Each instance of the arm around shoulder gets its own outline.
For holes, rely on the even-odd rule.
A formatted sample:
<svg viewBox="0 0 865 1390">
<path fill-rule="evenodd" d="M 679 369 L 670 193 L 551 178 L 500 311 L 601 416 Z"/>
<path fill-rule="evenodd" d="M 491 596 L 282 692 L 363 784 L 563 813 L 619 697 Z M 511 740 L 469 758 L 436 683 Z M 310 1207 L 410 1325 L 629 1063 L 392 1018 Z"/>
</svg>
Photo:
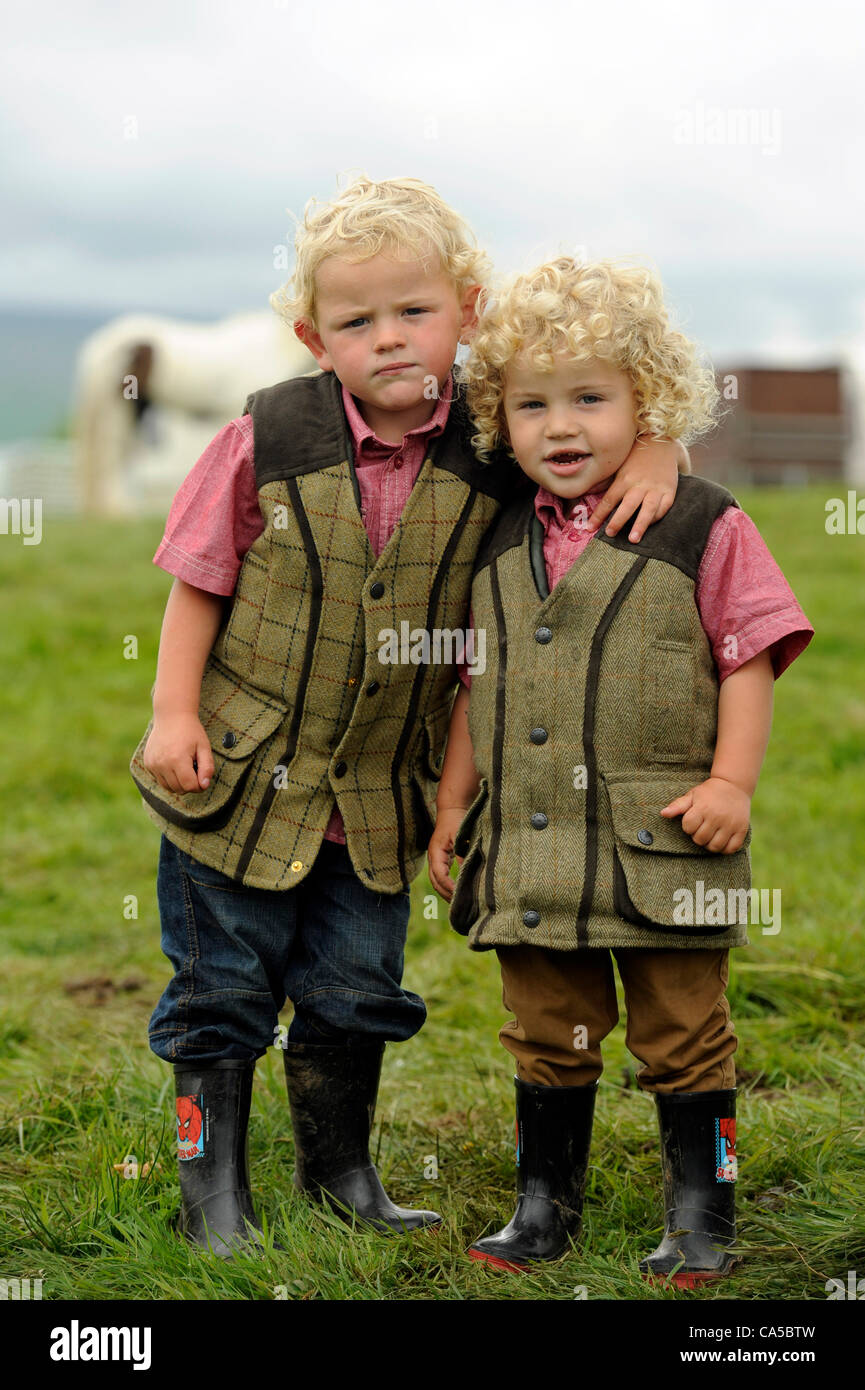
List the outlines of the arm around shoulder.
<svg viewBox="0 0 865 1390">
<path fill-rule="evenodd" d="M 691 470 L 689 453 L 680 441 L 638 438 L 610 483 L 588 522 L 588 529 L 595 532 L 610 517 L 606 532 L 614 536 L 639 508 L 628 536 L 633 544 L 641 540 L 648 526 L 661 519 L 671 507 L 675 499 L 680 473 L 688 474 Z"/>
</svg>

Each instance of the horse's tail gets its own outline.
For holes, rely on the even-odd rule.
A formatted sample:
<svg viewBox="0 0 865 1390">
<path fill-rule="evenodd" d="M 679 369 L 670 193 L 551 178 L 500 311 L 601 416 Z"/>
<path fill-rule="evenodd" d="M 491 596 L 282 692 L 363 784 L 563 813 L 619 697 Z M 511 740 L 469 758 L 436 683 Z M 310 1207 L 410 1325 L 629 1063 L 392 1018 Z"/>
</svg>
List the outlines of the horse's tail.
<svg viewBox="0 0 865 1390">
<path fill-rule="evenodd" d="M 80 349 L 77 364 L 75 436 L 76 462 L 82 507 L 86 514 L 117 515 L 129 510 L 124 500 L 123 467 L 133 442 L 136 413 L 136 398 L 126 399 L 123 380 L 130 371 L 129 364 L 145 348 L 138 335 L 129 336 L 128 329 L 118 334 L 119 325 L 110 325 L 86 340 Z"/>
</svg>

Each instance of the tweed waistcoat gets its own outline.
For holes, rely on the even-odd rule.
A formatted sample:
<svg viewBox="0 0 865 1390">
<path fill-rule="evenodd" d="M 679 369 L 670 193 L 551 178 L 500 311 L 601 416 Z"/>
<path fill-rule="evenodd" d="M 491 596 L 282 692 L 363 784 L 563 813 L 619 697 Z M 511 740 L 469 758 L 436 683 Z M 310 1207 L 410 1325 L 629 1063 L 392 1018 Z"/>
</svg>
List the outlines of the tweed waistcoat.
<svg viewBox="0 0 865 1390">
<path fill-rule="evenodd" d="M 317 373 L 258 391 L 247 402 L 253 419 L 255 472 L 265 529 L 244 558 L 233 599 L 205 666 L 199 712 L 214 751 L 215 774 L 204 792 L 179 794 L 165 791 L 140 761 L 151 724 L 132 759 L 131 770 L 152 818 L 181 850 L 251 887 L 286 890 L 300 883 L 313 866 L 335 799 L 345 824 L 347 846 L 354 868 L 367 887 L 386 893 L 403 892 L 419 870 L 432 827 L 432 810 L 456 680 L 454 632 L 465 628 L 473 566 L 481 540 L 515 482 L 512 472 L 480 466 L 471 449 L 469 424 L 462 399 L 455 397 L 444 432 L 425 461 L 385 551 L 376 559 L 362 520 L 351 438 L 334 374 Z M 444 634 L 426 661 L 423 644 L 400 644 L 398 660 L 381 661 L 387 633 L 415 634 Z"/>
<path fill-rule="evenodd" d="M 725 489 L 698 477 L 682 477 L 674 506 L 637 544 L 599 532 L 550 594 L 543 557 L 543 532 L 531 498 L 516 500 L 503 511 L 480 552 L 471 596 L 475 627 L 486 628 L 487 670 L 472 677 L 469 723 L 481 788 L 455 839 L 463 861 L 451 905 L 450 922 L 476 950 L 523 943 L 564 950 L 597 947 L 713 948 L 747 943 L 745 903 L 750 882 L 748 841 L 736 855 L 715 855 L 694 844 L 677 819 L 662 819 L 659 809 L 710 774 L 716 739 L 718 683 L 713 657 L 694 599 L 695 577 L 713 521 L 736 500 Z"/>
</svg>

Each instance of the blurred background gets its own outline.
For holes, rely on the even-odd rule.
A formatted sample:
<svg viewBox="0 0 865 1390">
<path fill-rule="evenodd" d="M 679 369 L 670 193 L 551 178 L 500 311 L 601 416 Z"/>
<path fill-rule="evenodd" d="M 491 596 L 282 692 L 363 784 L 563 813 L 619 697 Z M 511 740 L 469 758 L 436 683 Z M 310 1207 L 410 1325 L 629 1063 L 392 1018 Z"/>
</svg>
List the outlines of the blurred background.
<svg viewBox="0 0 865 1390">
<path fill-rule="evenodd" d="M 860 410 L 865 390 L 865 282 L 858 76 L 865 19 L 842 0 L 759 4 L 617 3 L 576 10 L 558 0 L 477 0 L 457 12 L 382 0 L 372 17 L 348 0 L 317 7 L 294 0 L 152 2 L 146 14 L 98 0 L 73 5 L 49 1 L 7 15 L 3 75 L 5 213 L 0 266 L 0 494 L 41 493 L 46 514 L 79 509 L 164 514 L 176 485 L 221 423 L 242 411 L 246 391 L 302 369 L 268 305 L 268 295 L 290 274 L 295 215 L 359 169 L 378 177 L 411 174 L 432 183 L 469 220 L 500 271 L 522 268 L 560 250 L 585 256 L 640 255 L 657 264 L 683 327 L 703 344 L 725 381 L 726 426 L 695 464 L 723 481 L 800 483 L 826 476 L 865 479 Z M 89 389 L 142 373 L 141 349 L 149 349 L 155 390 L 127 408 L 124 438 L 85 446 L 123 456 L 111 485 L 82 481 L 69 442 Z M 202 400 L 169 370 L 170 388 L 158 384 L 160 344 L 168 343 L 221 385 Z M 239 313 L 245 320 L 217 346 L 212 324 Z M 108 325 L 79 371 L 81 346 Z M 188 329 L 178 346 L 175 323 Z"/>
<path fill-rule="evenodd" d="M 410 1257 L 373 1239 L 349 1243 L 321 1223 L 291 1188 L 291 1142 L 280 1053 L 272 1047 L 257 1067 L 250 1138 L 253 1188 L 288 1249 L 257 1268 L 205 1269 L 177 1239 L 169 1070 L 147 1050 L 147 1020 L 170 972 L 160 949 L 155 885 L 158 838 L 127 772 L 145 726 L 170 575 L 151 564 L 173 491 L 222 423 L 243 411 L 247 392 L 307 367 L 267 302 L 290 273 L 295 216 L 356 172 L 426 179 L 468 220 L 502 273 L 556 254 L 644 256 L 658 267 L 681 326 L 711 354 L 727 410 L 720 430 L 693 453 L 696 467 L 736 488 L 816 630 L 815 641 L 779 682 L 771 747 L 752 808 L 754 885 L 783 894 L 783 930 L 734 955 L 729 1000 L 740 1038 L 742 1270 L 719 1297 L 825 1299 L 826 1280 L 865 1275 L 863 836 L 865 832 L 865 467 L 860 420 L 865 362 L 861 13 L 839 0 L 620 3 L 472 0 L 463 6 L 153 0 L 146 6 L 48 1 L 6 11 L 0 74 L 5 202 L 0 241 L 0 794 L 5 870 L 0 877 L 0 1275 L 44 1279 L 44 1298 L 173 1300 L 290 1298 L 509 1299 L 515 1292 L 463 1257 L 467 1243 L 513 1210 L 513 1077 L 496 1035 L 504 1016 L 494 956 L 468 953 L 423 873 L 413 884 L 405 985 L 424 996 L 430 1016 L 419 1038 L 387 1052 L 376 1127 L 376 1159 L 396 1200 L 448 1211 L 448 1234 Z M 642 1284 L 635 1264 L 663 1219 L 656 1123 L 651 1097 L 637 1089 L 622 1022 L 607 1041 L 581 1254 L 521 1284 L 519 1297 L 571 1299 L 578 1278 L 596 1299 L 673 1298 Z"/>
</svg>

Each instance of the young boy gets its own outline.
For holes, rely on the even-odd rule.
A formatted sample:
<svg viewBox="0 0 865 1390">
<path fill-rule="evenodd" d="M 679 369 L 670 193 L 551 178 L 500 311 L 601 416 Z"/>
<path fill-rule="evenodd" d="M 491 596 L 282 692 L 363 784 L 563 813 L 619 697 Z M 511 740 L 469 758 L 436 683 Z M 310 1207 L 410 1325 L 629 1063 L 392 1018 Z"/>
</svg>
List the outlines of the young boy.
<svg viewBox="0 0 865 1390">
<path fill-rule="evenodd" d="M 628 1010 L 628 1046 L 644 1063 L 637 1081 L 656 1096 L 664 1162 L 665 1236 L 640 1270 L 688 1286 L 726 1274 L 734 1261 L 735 1039 L 725 995 L 729 946 L 748 943 L 743 916 L 686 909 L 749 888 L 749 809 L 770 731 L 773 681 L 799 653 L 814 632 L 755 528 L 728 492 L 703 478 L 683 477 L 673 508 L 640 542 L 589 534 L 585 525 L 638 434 L 693 436 L 710 426 L 717 392 L 690 343 L 669 326 L 658 280 L 643 269 L 559 259 L 519 278 L 483 314 L 465 371 L 481 457 L 503 442 L 536 487 L 504 508 L 479 554 L 472 592 L 472 624 L 486 630 L 487 665 L 455 699 L 429 854 L 431 881 L 451 903 L 450 921 L 475 950 L 497 949 L 507 1007 L 515 1016 L 499 1037 L 516 1059 L 518 1200 L 514 1218 L 500 1233 L 474 1242 L 470 1256 L 509 1270 L 562 1255 L 579 1229 L 602 1041 L 618 1019 L 610 950 L 618 963 Z M 453 850 L 463 858 L 455 889 L 448 876 Z"/>
<path fill-rule="evenodd" d="M 182 1227 L 191 1239 L 224 1255 L 257 1232 L 245 1160 L 253 1066 L 278 1034 L 277 1014 L 288 996 L 295 1008 L 283 1055 L 296 1144 L 296 1185 L 343 1216 L 391 1232 L 437 1224 L 437 1213 L 398 1208 L 387 1198 L 369 1156 L 368 1144 L 385 1042 L 414 1036 L 426 1018 L 423 1000 L 401 986 L 410 883 L 422 863 L 456 677 L 453 664 L 382 663 L 382 632 L 464 627 L 475 554 L 514 481 L 477 463 L 451 375 L 457 345 L 471 330 L 484 261 L 464 224 L 431 188 L 417 181 L 359 179 L 323 209 L 309 208 L 298 234 L 294 289 L 273 297 L 322 370 L 252 394 L 245 414 L 219 432 L 177 494 L 155 562 L 176 575 L 162 630 L 153 719 L 132 760 L 132 773 L 162 837 L 158 884 L 163 948 L 176 971 L 150 1019 L 150 1047 L 176 1069 Z M 618 493 L 626 517 L 646 494 L 640 524 L 665 511 L 677 475 L 674 446 L 637 456 Z"/>
</svg>

